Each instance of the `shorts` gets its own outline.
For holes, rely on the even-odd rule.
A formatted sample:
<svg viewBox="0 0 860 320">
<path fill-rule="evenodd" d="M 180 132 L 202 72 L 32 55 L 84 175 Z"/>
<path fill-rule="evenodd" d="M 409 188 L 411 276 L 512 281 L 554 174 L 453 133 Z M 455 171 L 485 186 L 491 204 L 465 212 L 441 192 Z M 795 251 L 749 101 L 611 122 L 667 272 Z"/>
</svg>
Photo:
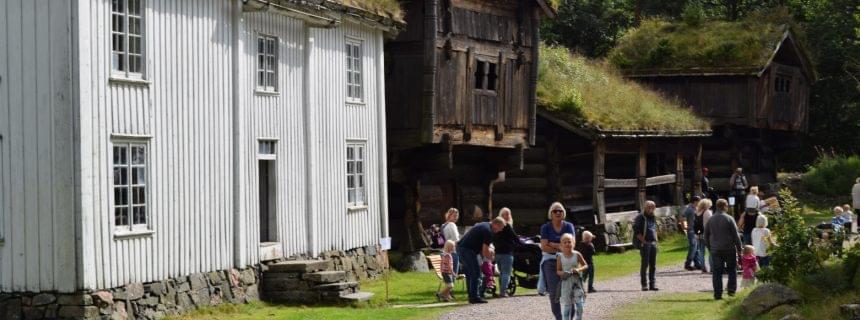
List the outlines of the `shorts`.
<svg viewBox="0 0 860 320">
<path fill-rule="evenodd" d="M 447 287 L 452 288 L 454 283 L 454 279 L 453 274 L 449 274 L 445 273 L 447 274 L 442 274 L 442 279 L 444 283 Z"/>
</svg>

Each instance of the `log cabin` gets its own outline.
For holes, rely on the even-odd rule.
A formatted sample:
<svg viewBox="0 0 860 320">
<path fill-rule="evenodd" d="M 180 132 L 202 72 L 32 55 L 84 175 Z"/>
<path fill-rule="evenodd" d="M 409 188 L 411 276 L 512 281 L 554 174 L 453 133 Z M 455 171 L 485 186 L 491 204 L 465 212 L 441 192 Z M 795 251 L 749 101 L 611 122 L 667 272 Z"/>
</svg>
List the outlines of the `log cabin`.
<svg viewBox="0 0 860 320">
<path fill-rule="evenodd" d="M 428 245 L 421 226 L 441 222 L 443 213 L 450 207 L 459 208 L 464 226 L 485 219 L 496 209 L 491 204 L 492 186 L 508 168 L 519 167 L 525 150 L 534 143 L 536 114 L 535 92 L 537 69 L 540 18 L 554 16 L 554 9 L 544 0 L 515 1 L 453 0 L 430 0 L 426 1 L 404 1 L 406 29 L 386 44 L 386 79 L 388 86 L 396 89 L 387 91 L 387 123 L 390 167 L 389 192 L 391 219 L 396 244 L 403 246 L 404 251 L 413 251 Z M 471 217 L 476 208 L 488 214 L 478 217 Z"/>
<path fill-rule="evenodd" d="M 621 242 L 617 230 L 624 228 L 639 211 L 646 200 L 656 201 L 660 214 L 672 216 L 695 191 L 700 160 L 700 141 L 711 134 L 708 124 L 671 100 L 625 79 L 610 66 L 570 54 L 565 48 L 542 46 L 538 87 L 537 142 L 526 158 L 523 170 L 514 169 L 507 172 L 506 180 L 497 184 L 493 199 L 495 205 L 510 207 L 515 218 L 515 228 L 523 234 L 535 234 L 547 218 L 547 209 L 552 202 L 561 201 L 568 211 L 568 219 L 578 227 L 588 229 L 598 236 L 595 243 L 600 249 Z"/>
<path fill-rule="evenodd" d="M 742 167 L 752 185 L 760 185 L 765 191 L 776 179 L 776 159 L 779 154 L 797 147 L 798 138 L 807 131 L 810 87 L 817 77 L 814 68 L 798 37 L 785 19 L 776 14 L 772 16 L 755 15 L 739 22 L 712 21 L 696 26 L 658 21 L 649 21 L 623 38 L 610 57 L 627 77 L 662 93 L 681 100 L 698 115 L 711 121 L 715 135 L 703 141 L 703 165 L 709 168 L 711 185 L 722 195 L 729 189 L 729 179 L 734 168 Z"/>
<path fill-rule="evenodd" d="M 320 259 L 335 255 L 341 260 L 309 262 L 292 268 L 330 269 L 344 279 L 366 276 L 381 237 L 387 237 L 383 38 L 403 27 L 398 8 L 378 8 L 369 1 L 259 1 L 96 0 L 92 1 L 4 1 L 0 6 L 0 149 L 0 319 L 43 318 L 97 319 L 114 316 L 145 319 L 159 318 L 207 305 L 255 300 L 261 296 L 261 265 L 290 257 Z M 293 297 L 309 303 L 321 297 L 336 298 L 342 293 L 306 289 L 289 291 Z M 338 287 L 352 292 L 355 285 Z"/>
</svg>

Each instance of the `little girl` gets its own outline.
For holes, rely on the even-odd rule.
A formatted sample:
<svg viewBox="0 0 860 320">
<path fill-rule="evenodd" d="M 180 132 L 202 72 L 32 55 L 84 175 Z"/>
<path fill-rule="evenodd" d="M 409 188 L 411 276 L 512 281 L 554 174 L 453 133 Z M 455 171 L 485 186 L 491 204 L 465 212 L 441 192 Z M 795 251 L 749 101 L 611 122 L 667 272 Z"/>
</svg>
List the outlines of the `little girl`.
<svg viewBox="0 0 860 320">
<path fill-rule="evenodd" d="M 444 301 L 451 301 L 453 298 L 451 294 L 451 291 L 454 285 L 454 280 L 456 276 L 453 271 L 453 254 L 455 251 L 455 242 L 452 240 L 447 240 L 444 244 L 443 251 L 441 255 L 441 260 L 440 269 L 444 286 L 440 292 L 437 292 L 437 299 Z"/>
<path fill-rule="evenodd" d="M 481 266 L 481 270 L 483 277 L 480 289 L 480 294 L 483 298 L 486 292 L 495 292 L 495 287 L 494 272 L 495 270 L 493 261 L 495 260 L 495 253 L 493 249 L 490 249 L 488 257 L 484 257 Z"/>
<path fill-rule="evenodd" d="M 755 285 L 756 280 L 755 277 L 755 273 L 758 271 L 759 267 L 755 254 L 755 248 L 750 245 L 745 245 L 743 248 L 743 255 L 741 259 L 741 263 L 743 271 L 743 275 L 741 284 L 741 288 L 747 288 Z"/>
<path fill-rule="evenodd" d="M 584 312 L 584 303 L 586 295 L 582 281 L 582 272 L 588 269 L 588 265 L 581 254 L 573 249 L 575 244 L 574 236 L 570 233 L 566 233 L 560 238 L 561 252 L 557 253 L 557 273 L 562 281 L 560 285 L 560 293 L 559 302 L 562 307 L 562 319 L 566 320 L 570 320 L 575 312 L 577 320 L 581 320 Z M 575 305 L 575 310 L 571 307 Z"/>
</svg>

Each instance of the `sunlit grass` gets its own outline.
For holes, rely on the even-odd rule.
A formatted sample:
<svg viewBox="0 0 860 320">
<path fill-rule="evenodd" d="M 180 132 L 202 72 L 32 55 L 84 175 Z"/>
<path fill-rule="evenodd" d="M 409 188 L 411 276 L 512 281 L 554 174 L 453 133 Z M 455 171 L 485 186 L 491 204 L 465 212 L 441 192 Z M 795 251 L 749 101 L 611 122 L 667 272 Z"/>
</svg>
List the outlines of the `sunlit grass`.
<svg viewBox="0 0 860 320">
<path fill-rule="evenodd" d="M 573 54 L 563 47 L 542 45 L 537 92 L 540 107 L 570 122 L 605 131 L 642 131 L 671 132 L 697 130 L 708 130 L 709 126 L 705 121 L 697 117 L 688 109 L 682 108 L 678 103 L 622 77 L 614 68 L 608 64 L 589 60 L 581 56 Z"/>
<path fill-rule="evenodd" d="M 640 265 L 640 258 L 638 250 L 630 250 L 619 254 L 599 254 L 594 257 L 596 282 L 595 287 L 599 288 L 599 282 L 633 274 L 639 271 Z M 678 265 L 686 259 L 687 249 L 687 243 L 685 237 L 678 235 L 661 240 L 658 248 L 657 261 L 658 266 Z"/>
</svg>

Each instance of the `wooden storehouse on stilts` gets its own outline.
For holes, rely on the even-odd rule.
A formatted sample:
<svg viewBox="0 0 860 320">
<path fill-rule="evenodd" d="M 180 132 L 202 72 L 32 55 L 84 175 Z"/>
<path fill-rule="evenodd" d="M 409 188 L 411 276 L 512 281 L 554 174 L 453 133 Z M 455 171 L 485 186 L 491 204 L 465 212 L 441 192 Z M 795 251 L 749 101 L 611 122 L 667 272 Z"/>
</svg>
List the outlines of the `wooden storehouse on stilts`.
<svg viewBox="0 0 860 320">
<path fill-rule="evenodd" d="M 513 177 L 497 185 L 493 200 L 496 206 L 506 206 L 512 209 L 518 230 L 525 233 L 535 233 L 546 220 L 546 209 L 552 201 L 561 201 L 569 211 L 568 217 L 576 226 L 588 229 L 598 235 L 597 247 L 629 241 L 622 232 L 647 199 L 655 201 L 662 215 L 672 216 L 697 186 L 700 158 L 701 139 L 712 134 L 707 124 L 673 102 L 626 80 L 606 66 L 568 53 L 564 48 L 544 47 L 541 51 L 541 73 L 538 87 L 537 142 L 530 157 L 526 157 L 525 171 L 514 170 L 507 173 Z"/>
<path fill-rule="evenodd" d="M 535 118 L 535 88 L 536 84 L 540 19 L 544 16 L 553 16 L 555 11 L 542 0 L 523 1 L 517 0 L 486 1 L 480 0 L 403 1 L 408 28 L 386 44 L 386 84 L 395 89 L 387 91 L 387 122 L 388 134 L 390 223 L 395 246 L 404 251 L 414 251 L 429 244 L 422 234 L 422 225 L 441 222 L 443 213 L 450 207 L 460 208 L 463 225 L 487 218 L 495 208 L 491 208 L 492 184 L 500 177 L 499 173 L 520 166 L 524 152 L 534 142 Z M 470 217 L 476 207 L 487 213 L 482 217 Z"/>
<path fill-rule="evenodd" d="M 814 69 L 797 37 L 787 25 L 786 19 L 775 14 L 770 16 L 756 15 L 739 22 L 713 21 L 696 26 L 658 21 L 648 21 L 624 37 L 611 55 L 611 59 L 627 77 L 672 97 L 676 97 L 700 116 L 709 120 L 714 128 L 713 136 L 703 141 L 703 165 L 709 168 L 711 185 L 722 195 L 729 189 L 729 179 L 734 168 L 742 167 L 751 185 L 759 185 L 767 191 L 770 183 L 776 182 L 776 156 L 797 146 L 799 136 L 807 131 L 810 87 L 816 77 Z"/>
</svg>

